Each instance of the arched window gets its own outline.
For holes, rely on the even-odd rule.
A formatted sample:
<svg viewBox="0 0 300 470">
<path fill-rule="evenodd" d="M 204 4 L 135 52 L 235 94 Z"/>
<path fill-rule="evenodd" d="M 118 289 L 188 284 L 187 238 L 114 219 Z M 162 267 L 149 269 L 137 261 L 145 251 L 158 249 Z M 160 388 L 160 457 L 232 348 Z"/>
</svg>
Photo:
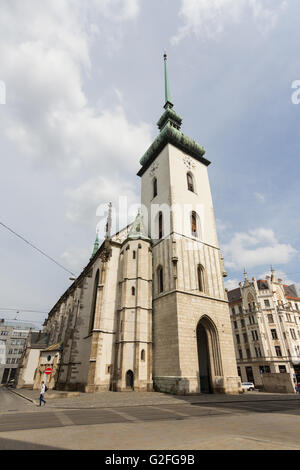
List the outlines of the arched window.
<svg viewBox="0 0 300 470">
<path fill-rule="evenodd" d="M 95 278 L 94 287 L 92 301 L 91 312 L 90 319 L 89 332 L 93 332 L 92 331 L 94 327 L 94 323 L 96 310 L 97 299 L 97 295 L 99 282 L 99 270 L 98 268 Z"/>
<path fill-rule="evenodd" d="M 136 251 L 133 251 L 133 259 L 136 259 Z"/>
<path fill-rule="evenodd" d="M 164 289 L 163 274 L 163 269 L 160 265 L 157 270 L 158 286 L 158 292 L 161 293 L 162 293 Z"/>
<path fill-rule="evenodd" d="M 191 214 L 191 232 L 193 237 L 198 237 L 197 217 L 197 216 L 196 212 L 193 211 Z"/>
<path fill-rule="evenodd" d="M 159 239 L 162 239 L 163 235 L 163 216 L 162 212 L 159 212 L 158 228 L 159 233 L 158 236 L 159 234 Z"/>
<path fill-rule="evenodd" d="M 157 180 L 155 177 L 153 180 L 153 198 L 157 196 Z"/>
<path fill-rule="evenodd" d="M 132 290 L 132 294 L 134 297 L 135 293 L 135 287 L 132 287 L 131 292 Z"/>
<path fill-rule="evenodd" d="M 190 172 L 188 173 L 187 174 L 187 182 L 188 190 L 192 192 L 195 192 L 194 187 L 194 182 L 192 174 Z"/>
<path fill-rule="evenodd" d="M 198 288 L 200 292 L 204 292 L 205 291 L 204 276 L 204 269 L 202 265 L 198 265 L 197 271 L 198 281 Z"/>
<path fill-rule="evenodd" d="M 144 348 L 141 352 L 141 361 L 145 361 L 145 351 Z"/>
</svg>

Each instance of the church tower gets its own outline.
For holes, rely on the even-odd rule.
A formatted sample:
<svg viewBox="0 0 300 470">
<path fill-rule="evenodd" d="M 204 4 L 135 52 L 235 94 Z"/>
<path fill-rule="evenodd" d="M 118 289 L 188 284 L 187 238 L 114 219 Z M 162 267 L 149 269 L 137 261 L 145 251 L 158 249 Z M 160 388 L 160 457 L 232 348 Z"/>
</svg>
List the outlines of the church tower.
<svg viewBox="0 0 300 470">
<path fill-rule="evenodd" d="M 142 167 L 138 173 L 141 178 L 143 220 L 147 226 L 148 236 L 152 239 L 153 285 L 153 379 L 154 389 L 161 392 L 182 393 L 238 393 L 241 386 L 237 371 L 230 319 L 227 297 L 225 292 L 223 278 L 226 274 L 218 243 L 213 206 L 208 175 L 208 167 L 210 163 L 205 157 L 205 150 L 194 141 L 181 132 L 182 119 L 175 111 L 171 101 L 167 67 L 167 57 L 165 53 L 164 57 L 165 77 L 165 101 L 164 112 L 157 123 L 160 133 L 140 161 Z"/>
</svg>

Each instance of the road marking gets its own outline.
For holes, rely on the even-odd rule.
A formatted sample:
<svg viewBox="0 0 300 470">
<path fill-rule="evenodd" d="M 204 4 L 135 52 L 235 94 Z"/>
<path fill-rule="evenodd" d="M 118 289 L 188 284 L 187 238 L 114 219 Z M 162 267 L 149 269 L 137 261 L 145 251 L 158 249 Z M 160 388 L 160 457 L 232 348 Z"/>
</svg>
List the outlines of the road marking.
<svg viewBox="0 0 300 470">
<path fill-rule="evenodd" d="M 109 411 L 125 418 L 130 421 L 135 422 L 143 422 L 143 420 L 136 418 L 126 413 L 122 412 L 118 410 L 109 408 L 108 411 Z"/>
<path fill-rule="evenodd" d="M 155 406 L 151 406 L 154 408 L 171 413 L 179 416 L 186 417 L 190 417 L 190 415 L 185 413 L 177 412 L 179 411 L 172 410 L 168 408 Z"/>
<path fill-rule="evenodd" d="M 74 426 L 75 424 L 72 420 L 72 419 L 68 417 L 68 416 L 61 412 L 55 412 L 53 413 L 63 426 Z"/>
</svg>

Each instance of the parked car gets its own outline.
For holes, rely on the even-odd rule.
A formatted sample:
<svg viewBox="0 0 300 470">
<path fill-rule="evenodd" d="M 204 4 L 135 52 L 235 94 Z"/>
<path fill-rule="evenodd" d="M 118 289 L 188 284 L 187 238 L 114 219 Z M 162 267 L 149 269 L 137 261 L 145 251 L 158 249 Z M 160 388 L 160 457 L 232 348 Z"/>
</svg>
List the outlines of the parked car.
<svg viewBox="0 0 300 470">
<path fill-rule="evenodd" d="M 15 388 L 15 379 L 13 379 L 9 380 L 6 384 L 6 387 L 9 388 Z"/>
<path fill-rule="evenodd" d="M 249 391 L 253 391 L 255 390 L 255 386 L 253 382 L 242 382 L 242 389 L 245 390 Z"/>
</svg>

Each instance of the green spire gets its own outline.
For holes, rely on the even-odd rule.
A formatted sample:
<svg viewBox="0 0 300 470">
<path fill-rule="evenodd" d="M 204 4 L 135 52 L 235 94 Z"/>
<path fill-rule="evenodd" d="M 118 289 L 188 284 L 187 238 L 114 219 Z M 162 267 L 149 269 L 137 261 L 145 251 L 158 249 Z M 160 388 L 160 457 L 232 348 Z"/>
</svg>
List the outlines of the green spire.
<svg viewBox="0 0 300 470">
<path fill-rule="evenodd" d="M 99 244 L 98 231 L 96 234 L 96 238 L 94 244 L 94 246 L 91 258 L 90 259 L 90 260 L 94 257 L 97 252 L 99 248 Z"/>
<path fill-rule="evenodd" d="M 164 53 L 164 62 L 165 80 L 165 108 L 169 107 L 173 107 L 173 105 L 171 101 L 170 89 L 168 76 L 167 63 L 167 55 L 168 54 Z"/>
</svg>

